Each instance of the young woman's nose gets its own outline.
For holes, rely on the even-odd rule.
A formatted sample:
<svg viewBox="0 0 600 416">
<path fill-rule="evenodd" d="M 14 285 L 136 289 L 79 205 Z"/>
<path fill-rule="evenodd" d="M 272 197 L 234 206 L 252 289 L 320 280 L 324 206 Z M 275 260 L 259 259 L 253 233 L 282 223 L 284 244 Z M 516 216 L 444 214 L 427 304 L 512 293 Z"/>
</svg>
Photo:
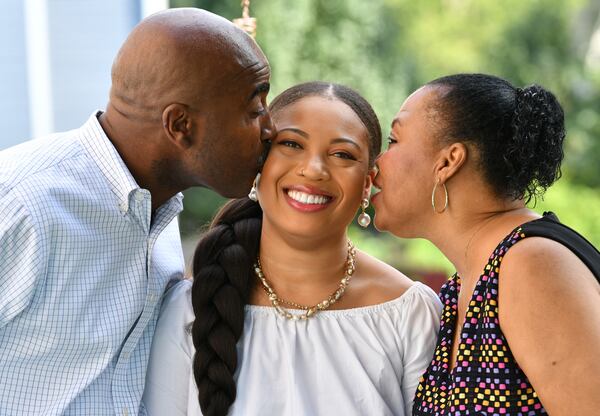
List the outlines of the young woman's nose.
<svg viewBox="0 0 600 416">
<path fill-rule="evenodd" d="M 299 165 L 297 174 L 311 180 L 324 180 L 329 179 L 330 176 L 328 167 L 326 163 L 320 155 L 314 155 L 307 158 L 303 163 Z"/>
</svg>

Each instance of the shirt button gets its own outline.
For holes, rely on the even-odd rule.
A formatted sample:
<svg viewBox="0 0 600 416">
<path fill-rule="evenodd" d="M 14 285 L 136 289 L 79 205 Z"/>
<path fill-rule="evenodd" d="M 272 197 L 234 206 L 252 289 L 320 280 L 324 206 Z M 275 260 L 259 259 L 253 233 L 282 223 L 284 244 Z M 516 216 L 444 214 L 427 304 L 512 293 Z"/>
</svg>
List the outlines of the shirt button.
<svg viewBox="0 0 600 416">
<path fill-rule="evenodd" d="M 142 202 L 144 200 L 144 196 L 142 192 L 136 192 L 135 195 L 135 200 L 139 202 Z"/>
<path fill-rule="evenodd" d="M 126 408 L 125 406 L 123 409 L 123 416 L 127 416 L 129 415 L 128 410 L 127 406 Z"/>
</svg>

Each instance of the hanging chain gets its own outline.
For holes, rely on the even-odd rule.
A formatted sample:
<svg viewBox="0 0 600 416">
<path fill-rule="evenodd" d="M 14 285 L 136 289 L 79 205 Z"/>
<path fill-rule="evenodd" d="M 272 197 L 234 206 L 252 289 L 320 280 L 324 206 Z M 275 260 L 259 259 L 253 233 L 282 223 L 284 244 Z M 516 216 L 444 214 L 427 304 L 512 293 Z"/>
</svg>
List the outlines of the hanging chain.
<svg viewBox="0 0 600 416">
<path fill-rule="evenodd" d="M 256 19 L 250 16 L 249 10 L 250 6 L 250 0 L 242 0 L 241 4 L 242 8 L 242 17 L 233 20 L 233 23 L 239 27 L 247 33 L 252 37 L 255 38 L 256 34 Z"/>
<path fill-rule="evenodd" d="M 242 0 L 241 5 L 243 9 L 242 13 L 242 17 L 245 19 L 246 19 L 250 18 L 249 14 L 250 0 Z"/>
</svg>

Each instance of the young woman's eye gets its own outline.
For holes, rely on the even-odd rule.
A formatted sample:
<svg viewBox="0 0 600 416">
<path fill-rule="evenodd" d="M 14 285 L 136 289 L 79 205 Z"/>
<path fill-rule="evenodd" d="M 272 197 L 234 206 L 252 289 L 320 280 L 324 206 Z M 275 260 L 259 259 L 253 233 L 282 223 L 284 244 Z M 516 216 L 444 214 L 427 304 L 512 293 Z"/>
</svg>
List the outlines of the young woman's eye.
<svg viewBox="0 0 600 416">
<path fill-rule="evenodd" d="M 390 137 L 388 137 L 388 146 L 393 144 L 397 143 L 397 140 L 393 139 L 390 135 Z"/>
<path fill-rule="evenodd" d="M 292 148 L 300 149 L 302 148 L 300 144 L 292 140 L 284 140 L 280 141 L 276 144 Z"/>
<path fill-rule="evenodd" d="M 338 151 L 338 152 L 333 153 L 334 156 L 342 159 L 351 160 L 356 160 L 356 158 L 351 154 L 347 152 L 342 151 Z"/>
</svg>

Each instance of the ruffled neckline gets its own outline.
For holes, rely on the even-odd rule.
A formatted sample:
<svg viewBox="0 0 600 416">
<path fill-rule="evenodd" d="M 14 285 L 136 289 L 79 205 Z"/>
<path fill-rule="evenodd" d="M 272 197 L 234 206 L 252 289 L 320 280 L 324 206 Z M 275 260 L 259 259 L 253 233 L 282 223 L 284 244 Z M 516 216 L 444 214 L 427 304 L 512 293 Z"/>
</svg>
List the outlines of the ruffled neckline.
<svg viewBox="0 0 600 416">
<path fill-rule="evenodd" d="M 413 297 L 415 293 L 423 290 L 425 285 L 420 282 L 414 282 L 402 295 L 394 299 L 378 304 L 370 305 L 348 309 L 338 309 L 321 311 L 314 317 L 336 317 L 354 315 L 369 315 L 378 313 L 390 309 L 397 309 L 400 304 L 410 301 L 408 299 Z M 254 305 L 245 305 L 245 311 L 253 315 L 275 314 L 276 312 L 272 306 Z M 287 310 L 294 313 L 303 312 L 298 309 L 288 308 L 284 308 Z"/>
</svg>

